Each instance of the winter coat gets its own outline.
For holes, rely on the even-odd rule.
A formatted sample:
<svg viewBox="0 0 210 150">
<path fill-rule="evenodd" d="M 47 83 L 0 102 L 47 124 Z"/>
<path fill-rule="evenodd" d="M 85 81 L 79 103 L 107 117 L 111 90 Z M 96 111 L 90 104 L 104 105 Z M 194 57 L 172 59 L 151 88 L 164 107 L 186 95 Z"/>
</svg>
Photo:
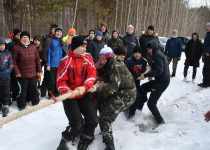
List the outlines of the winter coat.
<svg viewBox="0 0 210 150">
<path fill-rule="evenodd" d="M 56 37 L 55 35 L 54 37 L 49 48 L 48 53 L 48 58 L 46 64 L 46 66 L 55 67 L 57 68 L 62 58 L 66 56 L 67 54 L 63 52 L 62 47 L 62 43 L 61 39 Z"/>
<path fill-rule="evenodd" d="M 13 71 L 15 76 L 19 74 L 21 74 L 21 78 L 29 78 L 36 77 L 38 71 L 39 72 L 41 73 L 42 71 L 40 60 L 40 58 L 38 52 L 36 48 L 33 44 L 29 44 L 27 48 L 19 41 L 18 41 L 16 45 L 13 47 L 12 51 L 12 55 L 14 67 L 14 71 Z"/>
<path fill-rule="evenodd" d="M 112 35 L 112 36 L 108 41 L 108 46 L 111 47 L 111 48 L 114 52 L 114 49 L 118 47 L 122 47 L 124 50 L 124 44 L 122 40 L 120 39 L 119 38 L 119 32 L 117 30 L 113 30 Z M 114 31 L 118 32 L 118 37 L 116 38 L 113 37 L 113 32 L 116 32 Z"/>
<path fill-rule="evenodd" d="M 146 71 L 147 61 L 144 57 L 141 56 L 139 60 L 138 60 L 133 56 L 128 59 L 127 60 L 125 63 L 126 66 L 129 70 L 134 78 L 135 82 L 136 80 L 140 75 Z"/>
<path fill-rule="evenodd" d="M 99 41 L 96 37 L 92 40 L 94 41 L 91 41 L 89 45 L 88 51 L 92 56 L 95 64 L 99 59 L 99 54 L 102 48 L 104 48 L 105 42 L 104 44 L 103 40 Z"/>
<path fill-rule="evenodd" d="M 124 36 L 123 39 L 124 44 L 127 48 L 126 56 L 125 60 L 126 60 L 131 57 L 132 57 L 133 53 L 133 49 L 135 46 L 139 46 L 139 44 L 137 36 L 136 37 L 133 32 L 133 34 L 130 34 L 126 33 L 128 34 Z"/>
<path fill-rule="evenodd" d="M 186 56 L 185 65 L 190 66 L 194 66 L 199 67 L 199 61 L 202 55 L 202 48 L 203 46 L 200 40 L 199 39 L 199 35 L 197 33 L 192 33 L 195 34 L 197 34 L 198 39 L 196 40 L 198 41 L 194 42 L 193 38 L 193 34 L 192 36 L 192 39 L 186 44 L 185 53 Z M 194 51 L 193 53 L 193 47 L 194 43 L 196 43 L 195 53 Z"/>
<path fill-rule="evenodd" d="M 64 38 L 63 36 L 63 41 L 68 45 L 68 49 L 69 51 L 72 47 L 71 46 L 72 38 L 68 33 Z"/>
<path fill-rule="evenodd" d="M 102 39 L 105 44 L 108 45 L 108 41 L 110 38 L 111 37 L 109 33 L 108 34 L 108 29 L 106 24 L 102 24 L 106 27 L 106 31 L 104 32 L 103 33 L 103 38 Z"/>
<path fill-rule="evenodd" d="M 204 40 L 203 50 L 203 54 L 205 57 L 206 53 L 210 54 L 210 30 L 207 34 L 207 35 Z"/>
<path fill-rule="evenodd" d="M 169 38 L 167 41 L 164 54 L 168 57 L 173 57 L 171 58 L 177 57 L 181 57 L 182 49 L 182 43 L 180 39 L 178 38 Z"/>
<path fill-rule="evenodd" d="M 6 50 L 1 51 L 0 49 L 0 72 L 4 74 L 5 75 L 1 78 L 0 79 L 3 79 L 9 77 L 11 72 L 12 72 L 13 68 L 14 68 L 13 63 L 11 52 L 5 49 Z"/>
<path fill-rule="evenodd" d="M 89 50 L 88 52 L 90 42 L 94 40 L 90 40 L 90 38 L 88 37 L 85 39 L 87 42 L 86 52 L 89 53 Z"/>
<path fill-rule="evenodd" d="M 136 88 L 134 80 L 129 70 L 128 69 L 119 57 L 120 56 L 114 55 L 114 57 L 112 57 L 108 63 L 108 78 L 110 82 L 105 84 L 107 85 L 106 86 L 100 87 L 98 87 L 97 92 L 103 95 L 107 95 L 112 94 L 112 98 L 114 96 L 118 96 L 126 98 L 129 97 L 134 99 L 132 100 L 131 98 L 131 105 L 135 100 L 136 92 Z"/>
<path fill-rule="evenodd" d="M 48 51 L 50 47 L 54 37 L 51 37 L 46 40 L 44 49 L 42 55 L 42 62 L 45 63 L 48 61 Z M 63 54 L 64 55 L 66 56 L 68 53 L 69 52 L 68 47 L 65 42 L 61 41 L 62 42 L 62 46 Z"/>
<path fill-rule="evenodd" d="M 13 47 L 13 45 L 14 47 L 19 40 L 14 37 L 13 36 L 13 40 L 9 43 L 8 44 L 8 48 L 11 53 Z"/>
<path fill-rule="evenodd" d="M 38 54 L 39 52 L 40 60 L 42 57 L 43 48 L 41 44 L 37 47 Z"/>
<path fill-rule="evenodd" d="M 139 40 L 139 43 L 143 50 L 142 56 L 147 59 L 147 58 L 149 54 L 147 50 L 147 43 L 152 40 L 155 39 L 158 41 L 158 37 L 156 36 L 156 32 L 153 32 L 153 35 L 149 36 L 148 33 L 147 29 L 145 32 L 146 33 L 142 35 Z"/>
<path fill-rule="evenodd" d="M 160 50 L 158 42 L 155 40 L 150 40 L 152 41 L 147 42 L 151 44 L 152 48 L 152 66 L 151 64 L 152 71 L 151 71 L 143 76 L 147 77 L 153 77 L 155 78 L 155 82 L 160 82 L 170 80 L 170 74 L 168 62 L 166 58 L 162 52 Z"/>
<path fill-rule="evenodd" d="M 96 69 L 95 69 L 92 56 L 89 54 L 85 54 L 84 56 L 80 56 L 72 52 L 74 51 L 70 50 L 69 54 L 60 62 L 57 73 L 57 82 L 56 86 L 59 92 L 62 94 L 66 93 L 69 90 L 76 90 L 74 89 L 80 86 L 84 86 L 86 89 L 87 92 L 92 86 L 93 85 L 96 78 Z M 87 93 L 86 91 L 84 94 L 80 96 L 76 96 L 75 99 L 83 97 L 88 94 Z"/>
</svg>

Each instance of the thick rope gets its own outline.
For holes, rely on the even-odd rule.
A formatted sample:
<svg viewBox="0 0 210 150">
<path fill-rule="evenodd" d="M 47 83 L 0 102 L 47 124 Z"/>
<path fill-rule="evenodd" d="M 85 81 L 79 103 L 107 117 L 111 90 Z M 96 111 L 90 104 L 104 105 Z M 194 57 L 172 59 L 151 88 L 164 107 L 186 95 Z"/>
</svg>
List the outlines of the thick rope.
<svg viewBox="0 0 210 150">
<path fill-rule="evenodd" d="M 55 103 L 56 101 L 53 99 L 51 99 L 47 101 L 34 106 L 30 107 L 26 109 L 24 109 L 18 112 L 6 117 L 4 117 L 1 119 L 0 120 L 0 126 L 2 126 L 2 125 L 14 120 L 19 118 L 23 116 L 38 110 L 40 109 L 48 106 Z M 67 92 L 69 93 L 66 93 L 57 97 L 56 96 L 57 102 L 65 100 L 71 96 L 71 92 Z M 77 91 L 78 93 L 78 90 Z"/>
</svg>

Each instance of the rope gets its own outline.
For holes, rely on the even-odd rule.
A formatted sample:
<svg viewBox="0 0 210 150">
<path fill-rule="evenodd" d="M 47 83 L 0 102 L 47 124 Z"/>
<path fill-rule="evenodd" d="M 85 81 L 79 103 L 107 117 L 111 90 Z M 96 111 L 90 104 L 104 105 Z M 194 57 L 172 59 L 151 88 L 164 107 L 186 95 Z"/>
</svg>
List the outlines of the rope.
<svg viewBox="0 0 210 150">
<path fill-rule="evenodd" d="M 0 120 L 0 127 L 4 124 L 5 124 L 19 118 L 28 114 L 36 111 L 43 108 L 48 106 L 57 102 L 65 100 L 71 96 L 71 92 L 68 92 L 66 93 L 55 98 L 55 97 L 50 99 L 50 100 L 47 101 L 34 106 L 30 107 L 26 109 L 24 109 L 18 112 L 6 117 L 4 117 L 1 119 Z M 79 92 L 78 90 L 75 91 Z"/>
</svg>

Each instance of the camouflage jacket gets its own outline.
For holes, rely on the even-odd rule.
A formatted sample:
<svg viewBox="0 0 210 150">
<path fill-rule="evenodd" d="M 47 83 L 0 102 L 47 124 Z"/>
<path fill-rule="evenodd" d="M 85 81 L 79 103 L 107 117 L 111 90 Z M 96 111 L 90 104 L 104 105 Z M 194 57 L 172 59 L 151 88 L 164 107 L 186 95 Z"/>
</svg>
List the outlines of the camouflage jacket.
<svg viewBox="0 0 210 150">
<path fill-rule="evenodd" d="M 113 50 L 119 46 L 123 48 L 124 48 L 124 44 L 122 40 L 118 38 L 110 38 L 108 41 L 108 46 L 112 48 L 113 51 L 115 51 Z"/>
<path fill-rule="evenodd" d="M 110 35 L 106 32 L 103 36 L 102 40 L 103 40 L 106 45 L 108 45 L 108 40 L 110 37 Z"/>
<path fill-rule="evenodd" d="M 107 86 L 102 87 L 98 87 L 97 92 L 104 95 L 111 94 L 124 95 L 122 96 L 129 97 L 135 95 L 136 89 L 135 83 L 133 77 L 130 72 L 127 68 L 123 62 L 123 61 L 119 56 L 115 55 L 110 61 L 108 67 L 108 77 L 110 82 L 105 85 Z"/>
</svg>

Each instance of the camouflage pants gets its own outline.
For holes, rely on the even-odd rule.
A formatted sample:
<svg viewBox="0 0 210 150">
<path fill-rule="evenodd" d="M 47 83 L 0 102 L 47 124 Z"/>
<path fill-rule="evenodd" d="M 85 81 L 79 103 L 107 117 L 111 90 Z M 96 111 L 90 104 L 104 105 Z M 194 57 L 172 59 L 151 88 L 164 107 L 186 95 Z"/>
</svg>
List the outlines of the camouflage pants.
<svg viewBox="0 0 210 150">
<path fill-rule="evenodd" d="M 115 120 L 119 113 L 125 110 L 133 104 L 135 100 L 136 96 L 136 90 L 135 90 L 132 95 L 131 97 L 120 96 L 116 96 L 108 98 L 101 98 L 98 102 L 98 107 L 100 114 L 99 119 L 99 123 L 102 135 L 103 141 L 104 143 L 108 141 L 113 140 L 112 130 L 111 123 Z"/>
<path fill-rule="evenodd" d="M 173 62 L 172 71 L 173 69 L 172 75 L 175 75 L 176 73 L 177 66 L 179 59 L 179 57 L 167 57 L 168 63 L 170 66 L 170 62 L 171 62 L 173 58 Z"/>
</svg>

